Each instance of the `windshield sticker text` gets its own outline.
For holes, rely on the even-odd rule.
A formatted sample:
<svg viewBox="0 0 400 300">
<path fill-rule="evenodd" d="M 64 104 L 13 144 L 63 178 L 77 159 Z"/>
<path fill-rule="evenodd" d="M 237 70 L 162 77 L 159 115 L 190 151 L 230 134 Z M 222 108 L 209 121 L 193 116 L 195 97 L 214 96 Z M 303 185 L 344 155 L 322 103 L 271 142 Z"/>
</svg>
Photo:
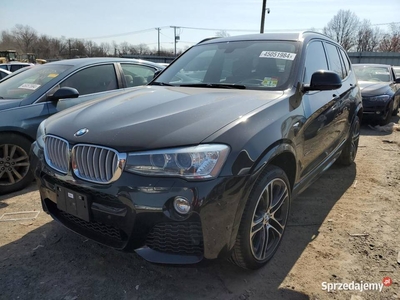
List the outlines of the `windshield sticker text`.
<svg viewBox="0 0 400 300">
<path fill-rule="evenodd" d="M 273 58 L 289 60 L 294 60 L 296 56 L 296 54 L 294 53 L 285 52 L 275 51 L 262 51 L 259 57 L 262 58 Z"/>
<path fill-rule="evenodd" d="M 23 84 L 17 88 L 24 89 L 35 90 L 41 86 L 37 84 L 25 83 Z"/>
</svg>

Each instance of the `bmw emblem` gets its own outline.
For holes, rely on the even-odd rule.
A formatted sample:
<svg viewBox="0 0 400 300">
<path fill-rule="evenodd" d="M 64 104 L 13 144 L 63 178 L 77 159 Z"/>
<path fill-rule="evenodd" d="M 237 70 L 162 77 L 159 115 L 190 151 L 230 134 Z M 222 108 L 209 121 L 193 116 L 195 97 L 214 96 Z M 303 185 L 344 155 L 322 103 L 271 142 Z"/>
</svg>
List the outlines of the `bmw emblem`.
<svg viewBox="0 0 400 300">
<path fill-rule="evenodd" d="M 73 135 L 77 137 L 78 137 L 82 136 L 88 132 L 90 131 L 86 128 L 84 128 L 79 130 Z"/>
</svg>

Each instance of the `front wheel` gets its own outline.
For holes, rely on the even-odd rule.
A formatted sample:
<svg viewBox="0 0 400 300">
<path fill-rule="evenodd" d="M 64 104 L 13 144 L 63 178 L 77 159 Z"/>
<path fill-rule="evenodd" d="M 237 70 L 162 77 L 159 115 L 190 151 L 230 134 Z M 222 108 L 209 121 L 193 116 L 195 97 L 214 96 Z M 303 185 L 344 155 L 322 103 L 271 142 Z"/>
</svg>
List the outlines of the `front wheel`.
<svg viewBox="0 0 400 300">
<path fill-rule="evenodd" d="M 354 161 L 357 153 L 359 141 L 360 133 L 360 121 L 358 116 L 355 116 L 355 118 L 353 122 L 351 127 L 350 134 L 346 142 L 341 154 L 338 159 L 338 163 L 342 165 L 347 166 L 351 165 Z"/>
<path fill-rule="evenodd" d="M 258 269 L 265 265 L 273 256 L 277 250 L 286 227 L 289 212 L 291 197 L 291 191 L 289 181 L 284 171 L 278 167 L 270 165 L 266 167 L 263 173 L 257 181 L 247 201 L 242 217 L 236 242 L 232 253 L 231 260 L 240 267 L 247 269 Z"/>
<path fill-rule="evenodd" d="M 25 187 L 31 183 L 33 179 L 33 174 L 30 172 L 29 153 L 31 142 L 27 139 L 21 136 L 14 134 L 2 134 L 0 137 L 0 194 L 5 194 L 19 190 Z"/>
</svg>

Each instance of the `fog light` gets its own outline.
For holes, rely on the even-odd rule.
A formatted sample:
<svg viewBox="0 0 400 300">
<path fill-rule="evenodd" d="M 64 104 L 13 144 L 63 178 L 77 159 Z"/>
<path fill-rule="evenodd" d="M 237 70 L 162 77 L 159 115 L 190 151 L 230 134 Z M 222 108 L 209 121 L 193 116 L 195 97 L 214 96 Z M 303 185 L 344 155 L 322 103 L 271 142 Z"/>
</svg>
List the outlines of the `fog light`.
<svg viewBox="0 0 400 300">
<path fill-rule="evenodd" d="M 175 210 L 179 213 L 181 214 L 185 214 L 189 213 L 191 207 L 189 202 L 186 198 L 178 196 L 179 197 L 175 197 L 173 202 Z"/>
<path fill-rule="evenodd" d="M 375 113 L 379 115 L 381 112 L 379 111 L 375 111 L 377 112 Z"/>
</svg>

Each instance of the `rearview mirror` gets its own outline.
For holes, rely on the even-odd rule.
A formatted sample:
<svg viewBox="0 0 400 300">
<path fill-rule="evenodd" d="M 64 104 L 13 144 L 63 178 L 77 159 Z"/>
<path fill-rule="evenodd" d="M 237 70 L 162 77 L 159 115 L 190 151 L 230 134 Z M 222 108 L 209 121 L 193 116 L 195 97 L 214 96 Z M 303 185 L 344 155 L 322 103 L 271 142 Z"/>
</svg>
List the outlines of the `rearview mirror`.
<svg viewBox="0 0 400 300">
<path fill-rule="evenodd" d="M 63 87 L 59 89 L 49 98 L 52 100 L 57 100 L 67 98 L 75 98 L 79 97 L 79 93 L 75 88 L 67 87 Z"/>
<path fill-rule="evenodd" d="M 312 91 L 334 90 L 339 88 L 343 85 L 341 79 L 337 73 L 330 71 L 321 70 L 312 74 L 311 80 L 310 84 L 304 84 L 302 90 L 303 92 Z"/>
</svg>

